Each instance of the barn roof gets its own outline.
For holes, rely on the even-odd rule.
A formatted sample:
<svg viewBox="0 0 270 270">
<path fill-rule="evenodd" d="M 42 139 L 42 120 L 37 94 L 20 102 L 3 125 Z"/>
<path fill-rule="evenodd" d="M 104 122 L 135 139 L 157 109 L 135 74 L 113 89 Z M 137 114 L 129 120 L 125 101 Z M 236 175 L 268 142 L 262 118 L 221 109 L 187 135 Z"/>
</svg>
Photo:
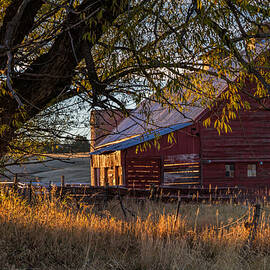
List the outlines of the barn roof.
<svg viewBox="0 0 270 270">
<path fill-rule="evenodd" d="M 108 145 L 89 154 L 93 155 L 108 153 L 116 151 L 125 149 L 142 143 L 153 139 L 159 136 L 162 136 L 168 134 L 172 132 L 186 127 L 192 125 L 192 122 L 188 122 L 184 123 L 176 124 L 166 128 L 160 128 L 152 131 L 152 132 L 140 135 L 134 136 L 125 140 L 119 142 L 119 141 Z"/>
<path fill-rule="evenodd" d="M 114 129 L 111 134 L 106 137 L 99 143 L 98 147 L 104 146 L 110 143 L 136 136 L 146 133 L 150 130 L 160 130 L 163 128 L 170 128 L 170 127 L 189 122 L 194 122 L 199 115 L 205 110 L 205 108 L 199 107 L 191 107 L 186 106 L 184 111 L 181 112 L 177 110 L 162 107 L 162 105 L 157 102 L 151 102 L 145 106 L 149 106 L 148 110 L 144 108 L 145 104 L 141 105 L 135 110 Z M 145 110 L 150 112 L 149 119 L 145 111 Z"/>
</svg>

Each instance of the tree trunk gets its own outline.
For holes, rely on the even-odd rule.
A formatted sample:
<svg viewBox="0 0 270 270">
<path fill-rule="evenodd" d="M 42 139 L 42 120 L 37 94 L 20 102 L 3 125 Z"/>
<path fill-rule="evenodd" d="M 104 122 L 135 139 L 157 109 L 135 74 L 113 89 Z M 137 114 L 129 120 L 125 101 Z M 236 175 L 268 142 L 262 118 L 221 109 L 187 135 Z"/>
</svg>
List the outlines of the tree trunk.
<svg viewBox="0 0 270 270">
<path fill-rule="evenodd" d="M 128 1 L 118 0 L 116 1 L 111 0 L 103 1 L 89 0 L 83 2 L 77 10 L 77 13 L 69 13 L 65 22 L 63 22 L 63 31 L 56 39 L 47 53 L 39 56 L 24 73 L 21 73 L 19 77 L 12 78 L 12 86 L 24 105 L 24 109 L 26 113 L 25 117 L 19 114 L 18 104 L 13 96 L 10 94 L 0 96 L 0 155 L 3 156 L 7 151 L 9 144 L 14 137 L 18 128 L 14 120 L 24 123 L 36 115 L 43 110 L 60 95 L 64 88 L 70 86 L 74 74 L 74 70 L 78 64 L 84 57 L 82 47 L 84 34 L 90 32 L 95 34 L 97 40 L 102 36 L 105 22 L 111 24 L 123 11 L 126 7 Z M 34 18 L 43 1 L 35 0 L 28 3 L 23 14 L 28 13 L 28 16 L 22 16 L 17 28 L 13 36 L 12 43 L 13 47 L 21 43 L 23 37 L 29 33 L 34 21 Z M 18 14 L 18 10 L 23 1 L 15 1 L 8 7 L 2 28 L 0 30 L 1 44 L 4 44 L 8 29 L 8 24 Z M 87 7 L 86 16 L 93 13 L 98 23 L 92 25 L 90 30 L 86 22 L 80 23 L 81 15 L 80 11 L 84 11 Z M 96 11 L 101 9 L 103 8 L 102 18 L 98 20 Z M 0 59 L 1 66 L 6 61 L 7 57 L 4 54 Z M 115 2 L 116 2 L 124 8 L 114 9 Z M 89 51 L 94 46 L 93 41 L 89 41 Z M 29 9 L 33 4 L 34 1 L 34 9 Z"/>
</svg>

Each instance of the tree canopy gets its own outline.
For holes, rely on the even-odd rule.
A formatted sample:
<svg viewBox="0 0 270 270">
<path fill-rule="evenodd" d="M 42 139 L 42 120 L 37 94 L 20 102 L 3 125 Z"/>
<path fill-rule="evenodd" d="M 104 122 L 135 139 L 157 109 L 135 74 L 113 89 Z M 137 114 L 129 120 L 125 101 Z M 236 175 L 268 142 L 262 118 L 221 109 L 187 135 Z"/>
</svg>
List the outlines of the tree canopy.
<svg viewBox="0 0 270 270">
<path fill-rule="evenodd" d="M 220 130 L 229 130 L 228 123 L 241 108 L 249 109 L 249 104 L 242 99 L 243 94 L 250 95 L 263 109 L 269 109 L 265 102 L 269 97 L 270 86 L 269 63 L 270 12 L 269 4 L 264 0 L 113 0 L 0 0 L 0 68 L 1 72 L 0 97 L 0 154 L 2 158 L 7 152 L 20 153 L 28 153 L 34 144 L 29 134 L 47 134 L 61 138 L 61 124 L 69 126 L 68 118 L 61 119 L 61 114 L 64 110 L 61 102 L 74 97 L 68 107 L 73 108 L 78 101 L 88 102 L 91 108 L 118 109 L 124 112 L 127 105 L 131 103 L 139 104 L 143 99 L 154 100 L 184 113 L 185 105 L 206 106 L 212 109 L 222 102 L 224 109 L 214 125 Z M 246 93 L 243 86 L 247 80 L 255 82 L 256 88 L 253 93 Z M 57 128 L 52 131 L 49 124 L 55 124 Z M 226 89 L 221 93 L 220 88 Z"/>
</svg>

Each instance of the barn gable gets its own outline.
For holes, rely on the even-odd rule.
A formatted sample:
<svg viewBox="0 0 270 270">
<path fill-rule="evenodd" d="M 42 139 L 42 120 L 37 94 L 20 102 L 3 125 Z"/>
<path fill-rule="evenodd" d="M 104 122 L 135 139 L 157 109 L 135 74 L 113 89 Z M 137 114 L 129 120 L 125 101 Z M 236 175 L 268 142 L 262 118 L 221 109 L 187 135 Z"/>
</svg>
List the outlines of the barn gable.
<svg viewBox="0 0 270 270">
<path fill-rule="evenodd" d="M 100 144 L 100 142 L 104 140 L 104 138 L 111 134 L 117 127 L 125 118 L 124 114 L 116 110 L 93 110 L 91 111 L 90 122 L 91 126 L 90 133 L 90 140 L 91 144 L 90 151 L 93 152 L 96 148 L 96 146 Z"/>
</svg>

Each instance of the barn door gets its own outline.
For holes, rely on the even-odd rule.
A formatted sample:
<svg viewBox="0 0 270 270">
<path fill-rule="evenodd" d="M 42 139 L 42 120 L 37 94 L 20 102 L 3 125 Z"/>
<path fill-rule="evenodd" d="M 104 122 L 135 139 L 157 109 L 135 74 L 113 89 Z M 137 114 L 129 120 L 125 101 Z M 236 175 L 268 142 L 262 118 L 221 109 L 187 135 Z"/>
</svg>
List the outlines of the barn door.
<svg viewBox="0 0 270 270">
<path fill-rule="evenodd" d="M 132 159 L 127 159 L 126 162 L 126 183 L 128 188 L 143 188 L 141 189 L 149 188 L 152 184 L 159 185 L 161 181 L 161 159 L 159 158 L 134 158 Z"/>
</svg>

